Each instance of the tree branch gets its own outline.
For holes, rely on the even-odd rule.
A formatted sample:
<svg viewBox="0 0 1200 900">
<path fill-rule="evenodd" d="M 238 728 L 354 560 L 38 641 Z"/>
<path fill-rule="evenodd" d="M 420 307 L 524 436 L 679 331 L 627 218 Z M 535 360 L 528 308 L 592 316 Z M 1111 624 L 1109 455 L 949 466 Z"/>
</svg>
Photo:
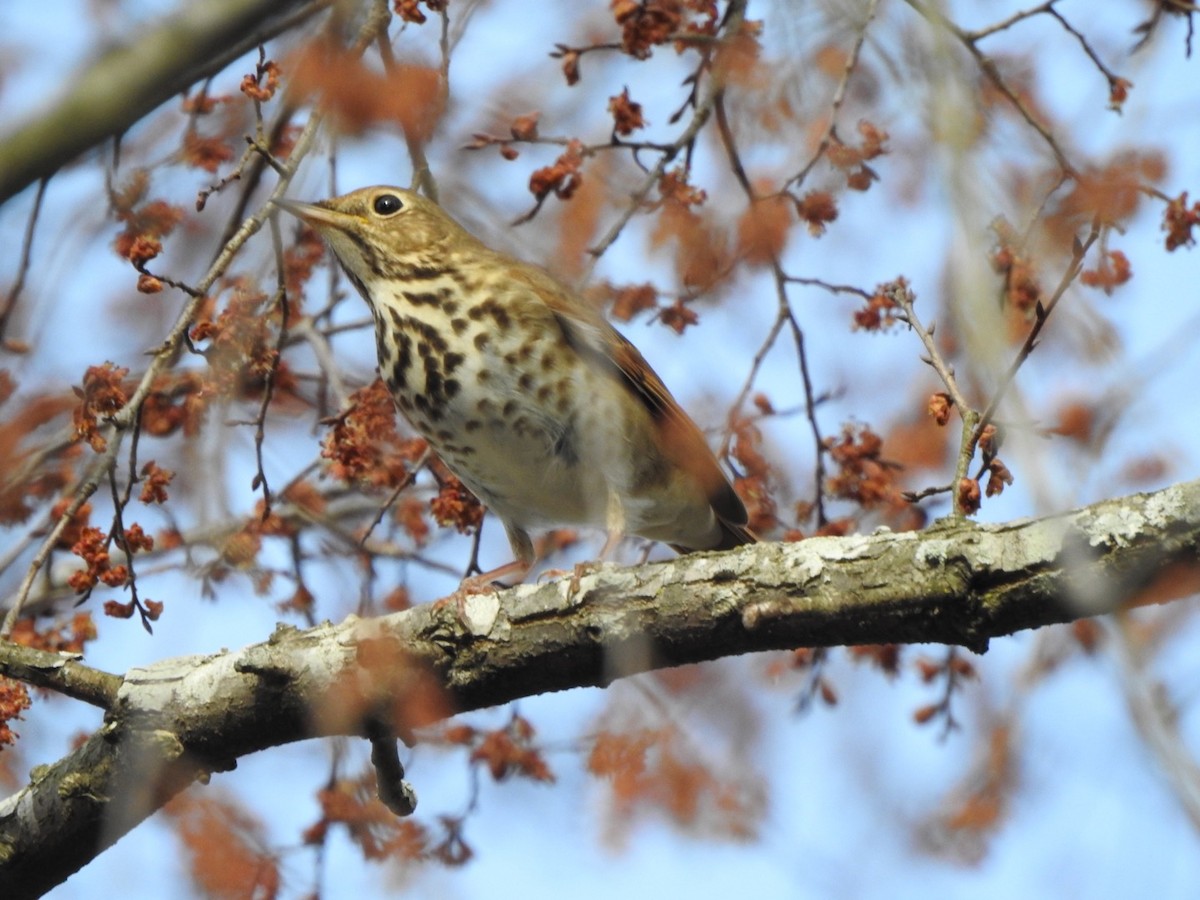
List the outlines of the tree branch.
<svg viewBox="0 0 1200 900">
<path fill-rule="evenodd" d="M 110 50 L 68 81 L 73 87 L 46 112 L 9 134 L 0 145 L 0 205 L 38 179 L 46 178 L 84 151 L 126 131 L 156 107 L 199 80 L 221 70 L 233 60 L 274 35 L 289 29 L 325 5 L 311 0 L 207 0 L 203 3 L 182 3 L 179 12 L 133 42 Z"/>
<path fill-rule="evenodd" d="M 923 532 L 811 539 L 791 544 L 760 544 L 721 554 L 697 554 L 630 568 L 605 566 L 573 579 L 471 596 L 459 603 L 434 603 L 375 620 L 350 619 L 304 631 L 281 627 L 269 641 L 234 652 L 167 660 L 126 674 L 101 731 L 55 765 L 35 771 L 30 785 L 0 804 L 0 877 L 9 898 L 37 896 L 75 871 L 194 780 L 231 767 L 246 753 L 318 735 L 364 733 L 369 722 L 384 721 L 397 735 L 449 715 L 548 691 L 605 683 L 640 671 L 771 649 L 893 642 L 940 642 L 983 651 L 994 637 L 1194 592 L 1200 554 L 1200 483 L 1199 479 L 1152 493 L 1105 501 L 1069 514 L 1004 524 L 941 523 Z M 2 653 L 0 673 L 20 674 Z"/>
<path fill-rule="evenodd" d="M 0 671 L 5 676 L 38 687 L 56 691 L 107 710 L 114 704 L 122 680 L 119 676 L 81 664 L 78 654 L 55 653 L 0 640 Z"/>
</svg>

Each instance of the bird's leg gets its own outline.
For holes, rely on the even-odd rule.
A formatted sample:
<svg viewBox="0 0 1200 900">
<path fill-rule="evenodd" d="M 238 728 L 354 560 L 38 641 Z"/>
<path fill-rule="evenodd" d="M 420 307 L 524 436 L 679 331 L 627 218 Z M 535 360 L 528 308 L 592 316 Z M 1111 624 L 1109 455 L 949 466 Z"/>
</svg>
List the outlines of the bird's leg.
<svg viewBox="0 0 1200 900">
<path fill-rule="evenodd" d="M 591 572 L 610 559 L 625 536 L 626 517 L 619 494 L 610 487 L 607 493 L 606 512 L 605 522 L 606 526 L 606 539 L 596 559 L 576 564 L 573 571 L 567 597 L 573 597 L 579 590 L 581 577 Z"/>
<path fill-rule="evenodd" d="M 595 562 L 608 561 L 626 534 L 626 517 L 619 493 L 609 488 L 606 507 L 606 539 Z"/>
<path fill-rule="evenodd" d="M 455 594 L 467 595 L 499 590 L 503 587 L 510 586 L 521 583 L 532 567 L 532 561 L 526 561 L 517 559 L 488 571 L 463 578 Z M 502 579 L 511 579 L 511 582 L 502 582 Z"/>
<path fill-rule="evenodd" d="M 467 598 L 473 595 L 492 593 L 505 587 L 521 583 L 536 561 L 536 557 L 531 540 L 526 532 L 504 522 L 507 536 L 517 559 L 488 571 L 463 578 L 458 588 L 446 598 L 436 601 L 435 606 L 441 606 L 453 602 L 460 621 L 465 622 Z M 512 580 L 507 584 L 501 583 L 500 579 Z"/>
<path fill-rule="evenodd" d="M 516 558 L 512 561 L 485 572 L 464 578 L 453 596 L 460 600 L 471 594 L 483 593 L 499 589 L 502 585 L 496 584 L 503 578 L 509 585 L 521 583 L 536 562 L 536 556 L 531 539 L 525 531 L 514 526 L 504 523 L 507 536 Z"/>
</svg>

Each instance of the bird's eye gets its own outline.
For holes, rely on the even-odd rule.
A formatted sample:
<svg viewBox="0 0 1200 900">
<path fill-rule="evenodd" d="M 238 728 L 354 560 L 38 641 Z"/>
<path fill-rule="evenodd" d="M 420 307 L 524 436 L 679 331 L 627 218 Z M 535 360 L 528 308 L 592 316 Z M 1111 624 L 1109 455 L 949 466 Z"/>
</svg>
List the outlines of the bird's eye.
<svg viewBox="0 0 1200 900">
<path fill-rule="evenodd" d="M 393 194 L 381 194 L 374 199 L 373 204 L 373 208 L 375 213 L 381 216 L 392 216 L 399 212 L 402 208 L 403 204 L 399 197 Z"/>
</svg>

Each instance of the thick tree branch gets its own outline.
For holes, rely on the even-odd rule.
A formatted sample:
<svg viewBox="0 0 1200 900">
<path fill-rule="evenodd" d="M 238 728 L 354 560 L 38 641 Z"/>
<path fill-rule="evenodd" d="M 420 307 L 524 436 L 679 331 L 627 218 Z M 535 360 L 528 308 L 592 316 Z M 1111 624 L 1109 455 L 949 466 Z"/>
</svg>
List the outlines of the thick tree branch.
<svg viewBox="0 0 1200 900">
<path fill-rule="evenodd" d="M 234 652 L 169 660 L 126 674 L 103 729 L 59 763 L 34 772 L 31 784 L 0 805 L 0 877 L 9 898 L 35 896 L 60 882 L 193 781 L 234 765 L 243 754 L 316 735 L 364 733 L 370 723 L 385 721 L 396 734 L 450 714 L 573 686 L 602 685 L 639 671 L 761 650 L 886 642 L 941 642 L 985 650 L 990 638 L 1195 592 L 1200 564 L 1200 479 L 1152 493 L 1102 502 L 1073 513 L 1000 525 L 942 524 L 923 532 L 812 539 L 792 544 L 762 544 L 722 554 L 698 554 L 632 568 L 601 567 L 572 584 L 570 579 L 420 607 L 377 620 L 356 619 L 303 631 L 281 627 L 269 641 Z M 8 646 L 0 644 L 0 673 L 19 674 Z"/>
<path fill-rule="evenodd" d="M 0 671 L 5 676 L 37 687 L 49 689 L 108 710 L 114 702 L 122 682 L 120 677 L 104 671 L 83 665 L 78 662 L 79 656 L 75 654 L 55 653 L 3 641 L 0 645 Z"/>
<path fill-rule="evenodd" d="M 179 13 L 140 35 L 136 41 L 109 50 L 86 69 L 69 80 L 71 87 L 47 112 L 11 132 L 0 144 L 0 205 L 33 182 L 50 175 L 84 151 L 126 131 L 156 107 L 199 80 L 221 70 L 233 60 L 274 35 L 291 28 L 301 19 L 321 9 L 324 4 L 310 0 L 207 0 L 203 3 L 182 4 Z"/>
</svg>

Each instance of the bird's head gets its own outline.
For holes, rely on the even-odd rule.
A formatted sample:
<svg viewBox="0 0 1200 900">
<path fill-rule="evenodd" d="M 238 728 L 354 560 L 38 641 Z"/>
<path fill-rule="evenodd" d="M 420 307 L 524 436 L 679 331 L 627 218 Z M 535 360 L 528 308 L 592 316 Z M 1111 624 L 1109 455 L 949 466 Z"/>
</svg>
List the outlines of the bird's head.
<svg viewBox="0 0 1200 900">
<path fill-rule="evenodd" d="M 385 186 L 363 188 L 331 199 L 313 203 L 278 199 L 277 205 L 314 228 L 327 242 L 343 266 L 363 291 L 377 279 L 402 279 L 415 268 L 441 267 L 447 255 L 459 247 L 476 244 L 476 240 L 434 202 L 407 189 Z"/>
</svg>

